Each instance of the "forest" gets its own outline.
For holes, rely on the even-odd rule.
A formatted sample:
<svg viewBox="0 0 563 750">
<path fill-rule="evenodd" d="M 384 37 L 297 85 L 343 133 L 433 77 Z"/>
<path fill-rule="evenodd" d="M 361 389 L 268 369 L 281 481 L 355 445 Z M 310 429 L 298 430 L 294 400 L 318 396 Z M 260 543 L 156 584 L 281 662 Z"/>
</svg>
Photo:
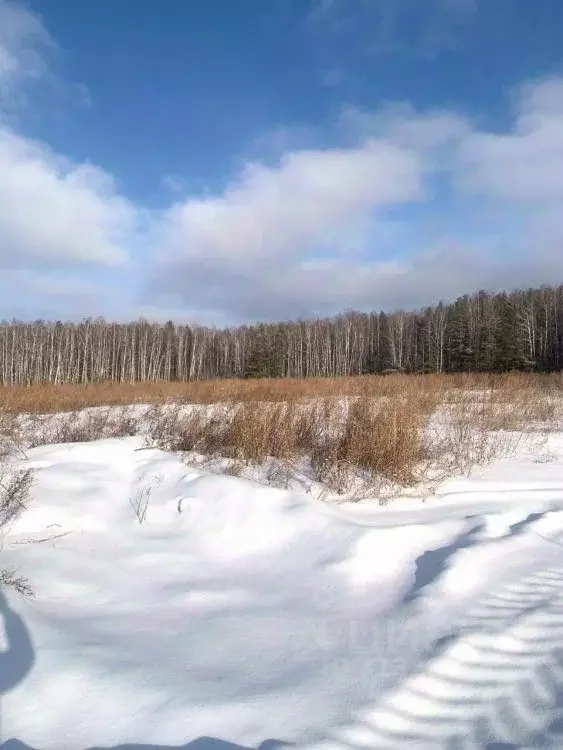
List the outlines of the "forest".
<svg viewBox="0 0 563 750">
<path fill-rule="evenodd" d="M 394 372 L 421 373 L 530 371 L 549 372 L 560 370 L 563 364 L 563 285 L 501 293 L 479 292 L 415 311 L 375 312 L 368 313 L 348 311 L 334 317 L 240 326 L 224 329 L 194 325 L 156 324 L 144 320 L 128 323 L 107 322 L 102 318 L 86 319 L 78 323 L 35 321 L 1 321 L 0 326 L 0 384 L 5 385 L 29 385 L 43 382 L 80 384 L 106 382 L 192 381 L 221 378 L 297 378 L 346 376 Z"/>
</svg>

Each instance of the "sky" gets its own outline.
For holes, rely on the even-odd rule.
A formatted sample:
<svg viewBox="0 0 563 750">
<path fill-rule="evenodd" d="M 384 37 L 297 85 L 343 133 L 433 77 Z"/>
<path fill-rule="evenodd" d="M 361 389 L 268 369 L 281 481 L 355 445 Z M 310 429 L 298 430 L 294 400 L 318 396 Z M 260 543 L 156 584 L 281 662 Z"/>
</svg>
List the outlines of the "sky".
<svg viewBox="0 0 563 750">
<path fill-rule="evenodd" d="M 90 317 L 202 323 L 220 327 L 250 322 L 334 315 L 344 310 L 414 309 L 481 289 L 500 290 L 563 283 L 563 2 L 556 0 L 181 0 L 0 0 L 0 318 L 75 320 Z"/>
</svg>

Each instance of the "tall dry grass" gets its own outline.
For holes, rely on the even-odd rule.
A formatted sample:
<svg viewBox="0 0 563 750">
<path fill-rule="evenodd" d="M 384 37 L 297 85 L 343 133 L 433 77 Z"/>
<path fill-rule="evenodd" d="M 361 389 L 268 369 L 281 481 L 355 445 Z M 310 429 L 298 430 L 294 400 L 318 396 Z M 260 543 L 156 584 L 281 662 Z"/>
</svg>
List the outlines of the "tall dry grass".
<svg viewBox="0 0 563 750">
<path fill-rule="evenodd" d="M 9 446 L 22 441 L 22 417 L 25 413 L 27 445 L 83 441 L 148 432 L 150 443 L 169 450 L 229 460 L 232 474 L 244 467 L 273 459 L 287 467 L 307 460 L 317 480 L 337 491 L 345 493 L 359 474 L 369 484 L 412 485 L 428 475 L 449 476 L 513 451 L 532 434 L 542 434 L 560 424 L 563 383 L 561 375 L 459 375 L 398 375 L 302 380 L 213 381 L 190 383 L 111 384 L 82 386 L 41 385 L 28 388 L 0 388 L 0 432 Z M 147 413 L 129 409 L 130 404 L 153 404 Z M 85 407 L 105 405 L 120 409 L 85 411 Z M 66 416 L 48 417 L 51 412 L 66 412 Z"/>
<path fill-rule="evenodd" d="M 43 384 L 26 387 L 0 386 L 0 411 L 12 413 L 49 413 L 75 410 L 99 406 L 125 406 L 133 404 L 157 404 L 172 402 L 199 404 L 270 401 L 307 400 L 314 398 L 345 398 L 359 396 L 384 397 L 421 390 L 442 393 L 450 391 L 485 390 L 507 395 L 520 391 L 536 392 L 540 390 L 549 393 L 563 391 L 563 374 L 558 373 L 546 375 L 515 373 L 506 375 L 466 374 L 403 375 L 399 374 L 333 378 L 233 380 L 216 380 L 193 382 L 108 383 L 84 385 L 67 385 Z"/>
<path fill-rule="evenodd" d="M 421 389 L 420 384 L 413 383 L 399 393 L 379 398 L 360 396 L 344 399 L 274 402 L 245 402 L 212 409 L 202 406 L 188 410 L 154 409 L 149 419 L 150 442 L 164 449 L 230 459 L 234 466 L 262 464 L 270 457 L 290 465 L 308 459 L 316 479 L 336 491 L 345 493 L 359 473 L 367 485 L 413 485 L 430 472 L 434 475 L 464 471 L 477 463 L 486 463 L 501 455 L 506 455 L 520 445 L 523 426 L 518 432 L 500 431 L 494 421 L 503 417 L 504 400 L 498 403 L 485 391 L 476 391 L 469 399 L 463 394 L 456 400 L 448 393 Z"/>
</svg>

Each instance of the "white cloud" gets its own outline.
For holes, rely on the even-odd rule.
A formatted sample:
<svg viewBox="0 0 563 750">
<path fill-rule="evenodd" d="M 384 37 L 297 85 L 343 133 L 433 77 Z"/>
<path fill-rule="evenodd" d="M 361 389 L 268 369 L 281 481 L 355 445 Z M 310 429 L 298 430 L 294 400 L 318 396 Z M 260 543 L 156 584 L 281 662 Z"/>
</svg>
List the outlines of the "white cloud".
<svg viewBox="0 0 563 750">
<path fill-rule="evenodd" d="M 168 250 L 154 285 L 168 305 L 186 304 L 212 315 L 231 315 L 233 320 L 282 318 L 316 314 L 331 314 L 345 307 L 368 308 L 412 307 L 465 293 L 478 288 L 508 288 L 563 279 L 563 259 L 558 251 L 563 241 L 563 218 L 559 209 L 563 192 L 559 166 L 563 161 L 563 82 L 556 79 L 525 86 L 515 94 L 515 126 L 502 134 L 478 130 L 469 119 L 450 111 L 417 112 L 407 105 L 386 106 L 376 113 L 347 110 L 341 120 L 348 137 L 360 142 L 348 148 L 287 152 L 276 169 L 258 165 L 247 166 L 238 180 L 221 195 L 202 201 L 193 199 L 174 206 L 164 219 L 163 247 Z"/>
<path fill-rule="evenodd" d="M 86 163 L 73 163 L 52 151 L 43 143 L 29 139 L 16 132 L 13 120 L 2 116 L 19 104 L 30 81 L 36 81 L 48 73 L 43 53 L 46 48 L 55 48 L 55 44 L 44 27 L 40 17 L 20 5 L 0 0 L 0 266 L 4 268 L 22 266 L 32 263 L 55 265 L 90 263 L 114 266 L 127 262 L 129 245 L 135 228 L 137 209 L 125 198 L 120 196 L 111 176 L 99 167 Z"/>
<path fill-rule="evenodd" d="M 516 98 L 516 117 L 513 129 L 508 133 L 493 133 L 473 132 L 463 141 L 460 152 L 460 168 L 461 180 L 466 189 L 485 195 L 493 199 L 522 202 L 531 204 L 560 202 L 563 198 L 563 80 L 551 79 L 531 85 L 527 85 L 520 89 Z"/>
<path fill-rule="evenodd" d="M 134 228 L 135 210 L 129 202 L 117 193 L 111 177 L 100 168 L 87 164 L 73 164 L 51 152 L 43 145 L 19 136 L 6 127 L 0 127 L 0 265 L 26 264 L 32 261 L 53 264 L 82 263 L 99 263 L 109 265 L 121 265 L 128 260 L 126 245 Z"/>
<path fill-rule="evenodd" d="M 438 156 L 443 157 L 444 147 L 454 147 L 473 131 L 468 118 L 457 113 L 443 109 L 434 109 L 419 113 L 409 102 L 390 102 L 382 104 L 376 112 L 365 111 L 357 107 L 346 106 L 342 109 L 338 122 L 339 129 L 347 139 L 365 139 L 376 135 L 387 139 L 398 146 L 413 150 L 426 159 Z"/>
<path fill-rule="evenodd" d="M 55 49 L 56 45 L 44 26 L 40 17 L 23 6 L 6 0 L 0 0 L 0 105 L 5 107 L 21 97 L 23 84 L 30 81 L 36 81 L 46 73 L 47 68 L 44 57 L 45 51 Z"/>
<path fill-rule="evenodd" d="M 563 80 L 556 78 L 527 84 L 513 95 L 514 122 L 505 132 L 487 132 L 465 116 L 449 110 L 417 111 L 407 103 L 388 103 L 374 112 L 345 108 L 338 124 L 339 146 L 313 148 L 314 133 L 281 128 L 257 146 L 269 152 L 268 164 L 249 160 L 223 192 L 179 198 L 157 216 L 122 196 L 111 174 L 92 164 L 71 162 L 41 142 L 30 140 L 0 116 L 0 293 L 7 316 L 17 301 L 60 317 L 84 314 L 131 318 L 142 312 L 157 319 L 201 320 L 216 324 L 336 313 L 343 308 L 410 308 L 481 288 L 501 288 L 554 282 L 563 278 L 563 213 L 560 209 L 563 193 Z M 53 44 L 36 15 L 0 0 L 0 94 L 11 108 L 28 82 L 46 74 L 41 48 Z M 79 271 L 84 264 L 98 265 L 103 275 L 92 278 Z M 172 191 L 182 188 L 182 175 L 169 175 L 164 181 Z M 339 0 L 323 4 L 325 14 L 340 6 Z M 458 14 L 472 9 L 462 0 L 456 0 Z M 133 260 L 140 245 L 146 261 Z M 447 0 L 432 0 L 436 8 Z M 142 276 L 144 288 L 135 288 Z"/>
<path fill-rule="evenodd" d="M 168 308 L 184 304 L 198 309 L 203 317 L 241 319 L 252 317 L 294 316 L 299 311 L 310 313 L 316 298 L 329 299 L 332 311 L 345 302 L 347 294 L 335 293 L 333 285 L 319 287 L 310 262 L 326 254 L 352 264 L 364 247 L 365 233 L 361 227 L 371 226 L 372 213 L 399 204 L 422 201 L 424 194 L 424 164 L 416 153 L 380 139 L 368 139 L 359 147 L 344 149 L 304 150 L 287 153 L 276 167 L 248 163 L 236 182 L 229 186 L 223 194 L 203 200 L 193 199 L 175 205 L 165 216 L 153 240 L 159 251 L 159 259 L 150 288 Z M 299 299 L 295 293 L 302 281 L 312 287 Z M 338 282 L 340 270 L 336 269 L 333 280 Z"/>
<path fill-rule="evenodd" d="M 359 148 L 290 152 L 283 157 L 279 166 L 272 168 L 256 163 L 246 165 L 239 179 L 221 195 L 204 200 L 192 199 L 174 206 L 169 212 L 164 223 L 163 232 L 165 244 L 173 250 L 175 260 L 182 261 L 198 258 L 230 264 L 262 262 L 270 262 L 308 251 L 328 233 L 338 230 L 374 208 L 422 199 L 423 166 L 416 154 L 385 141 L 369 140 Z"/>
<path fill-rule="evenodd" d="M 208 316 L 211 310 L 218 318 L 230 314 L 232 318 L 291 316 L 310 313 L 320 307 L 328 312 L 359 302 L 352 289 L 363 286 L 362 275 L 367 270 L 356 263 L 374 226 L 374 214 L 393 206 L 422 201 L 424 197 L 424 162 L 416 152 L 383 139 L 369 138 L 359 146 L 346 149 L 306 150 L 287 153 L 276 168 L 255 164 L 247 165 L 238 180 L 221 195 L 205 200 L 192 199 L 172 207 L 160 229 L 158 246 L 168 250 L 159 265 L 155 288 L 163 292 L 162 302 L 170 306 L 183 302 L 199 309 Z M 321 263 L 319 259 L 327 255 L 333 260 Z"/>
</svg>

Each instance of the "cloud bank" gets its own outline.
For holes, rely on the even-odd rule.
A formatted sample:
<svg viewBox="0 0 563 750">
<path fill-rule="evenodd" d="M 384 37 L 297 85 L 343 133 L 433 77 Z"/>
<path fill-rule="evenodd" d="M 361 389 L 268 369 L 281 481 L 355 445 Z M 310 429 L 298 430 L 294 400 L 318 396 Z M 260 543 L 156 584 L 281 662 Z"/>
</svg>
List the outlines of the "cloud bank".
<svg viewBox="0 0 563 750">
<path fill-rule="evenodd" d="M 40 18 L 19 6 L 0 1 L 0 293 L 5 301 L 0 315 L 9 316 L 19 285 L 27 291 L 31 318 L 38 309 L 59 310 L 59 318 L 93 313 L 88 295 L 107 317 L 134 317 L 147 309 L 163 320 L 169 315 L 219 324 L 333 314 L 345 308 L 370 309 L 412 308 L 482 288 L 510 288 L 563 280 L 563 215 L 559 209 L 563 195 L 563 79 L 553 78 L 524 83 L 507 98 L 513 121 L 504 132 L 485 130 L 466 116 L 449 110 L 418 111 L 405 102 L 387 104 L 377 111 L 361 111 L 343 105 L 331 147 L 284 150 L 276 164 L 250 160 L 219 194 L 185 195 L 179 174 L 169 206 L 157 211 L 138 204 L 120 192 L 116 177 L 99 165 L 75 162 L 23 134 L 7 112 L 29 80 L 44 76 L 47 69 L 43 50 L 54 45 Z"/>
<path fill-rule="evenodd" d="M 453 111 L 417 112 L 407 105 L 388 106 L 376 113 L 345 110 L 341 119 L 349 139 L 357 138 L 358 144 L 345 148 L 285 153 L 277 167 L 250 164 L 224 193 L 203 201 L 192 197 L 172 207 L 162 219 L 164 245 L 170 253 L 156 272 L 153 287 L 179 300 L 243 320 L 332 313 L 344 307 L 369 308 L 415 307 L 482 288 L 500 288 L 553 282 L 563 278 L 563 261 L 558 250 L 563 238 L 563 218 L 559 209 L 563 188 L 563 80 L 552 79 L 525 85 L 514 93 L 512 128 L 505 133 L 488 133 Z"/>
</svg>

